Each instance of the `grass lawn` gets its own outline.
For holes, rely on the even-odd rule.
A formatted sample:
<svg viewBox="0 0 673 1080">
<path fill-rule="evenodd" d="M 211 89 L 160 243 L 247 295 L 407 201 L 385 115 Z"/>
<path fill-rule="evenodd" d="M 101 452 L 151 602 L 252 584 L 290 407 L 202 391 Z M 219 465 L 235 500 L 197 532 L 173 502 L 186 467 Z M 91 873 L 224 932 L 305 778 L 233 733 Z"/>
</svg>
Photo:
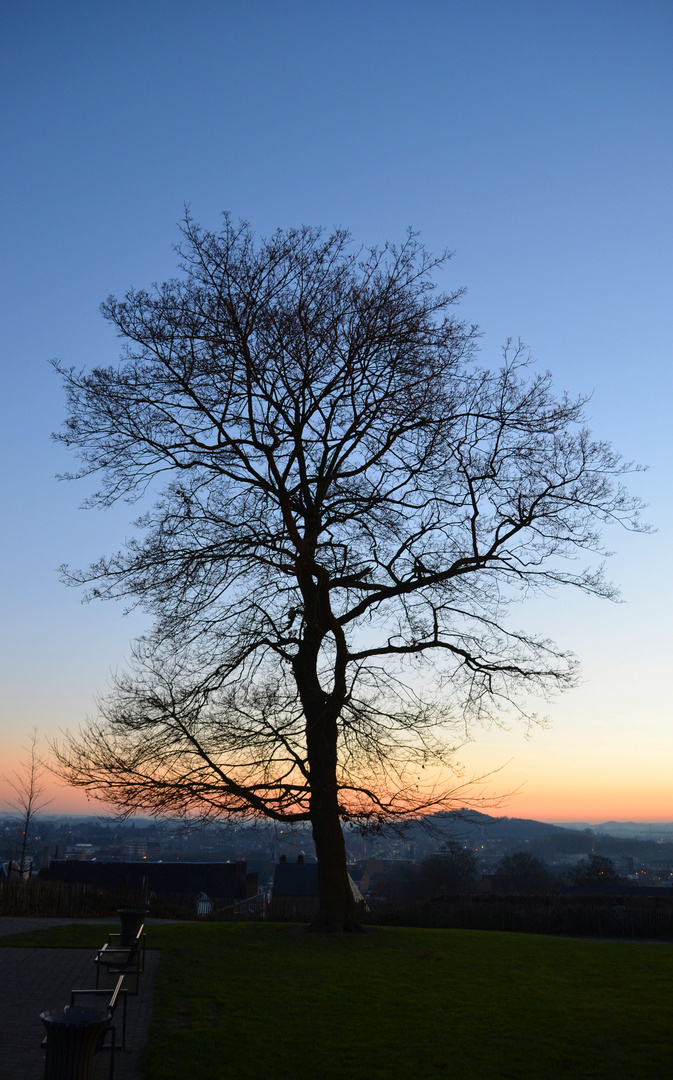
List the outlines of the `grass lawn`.
<svg viewBox="0 0 673 1080">
<path fill-rule="evenodd" d="M 459 1080 L 548 1080 L 563 1078 L 641 1080 L 670 1075 L 673 1065 L 672 946 L 588 941 L 495 932 L 382 928 L 361 936 L 323 937 L 281 924 L 183 924 L 149 927 L 148 946 L 161 949 L 150 1038 L 145 1055 L 145 1080 L 409 1080 L 449 1077 Z M 11 944 L 97 947 L 102 927 L 74 926 L 12 938 Z"/>
</svg>

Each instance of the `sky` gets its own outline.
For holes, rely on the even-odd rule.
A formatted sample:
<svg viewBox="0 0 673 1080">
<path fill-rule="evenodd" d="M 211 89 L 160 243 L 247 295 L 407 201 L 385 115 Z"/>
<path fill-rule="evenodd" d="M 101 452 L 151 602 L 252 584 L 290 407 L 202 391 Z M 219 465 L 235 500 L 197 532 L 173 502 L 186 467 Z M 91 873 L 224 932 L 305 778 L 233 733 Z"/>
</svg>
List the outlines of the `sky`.
<svg viewBox="0 0 673 1080">
<path fill-rule="evenodd" d="M 132 508 L 123 505 L 105 513 L 80 509 L 87 488 L 55 479 L 76 464 L 50 437 L 64 420 L 64 394 L 48 362 L 53 357 L 78 367 L 115 362 L 120 344 L 97 310 L 103 299 L 174 275 L 179 221 L 187 204 L 198 222 L 216 229 L 222 210 L 249 221 L 258 234 L 298 224 L 347 227 L 363 245 L 400 240 L 411 225 L 430 249 L 455 252 L 440 283 L 447 289 L 466 288 L 461 315 L 482 328 L 482 362 L 496 365 L 506 339 L 522 339 L 559 389 L 592 394 L 588 410 L 593 431 L 649 470 L 631 479 L 631 489 L 648 503 L 652 536 L 609 530 L 610 575 L 623 589 L 620 605 L 570 594 L 535 602 L 520 621 L 577 653 L 583 664 L 581 687 L 540 708 L 549 724 L 528 734 L 518 725 L 476 732 L 461 753 L 465 780 L 483 776 L 476 793 L 494 799 L 499 813 L 552 821 L 673 820 L 670 672 L 673 585 L 668 571 L 673 513 L 673 434 L 670 426 L 673 251 L 673 6 L 669 0 L 282 0 L 156 0 L 94 4 L 69 0 L 5 0 L 0 9 L 0 211 L 2 227 L 0 339 L 2 472 L 0 698 L 0 771 L 12 772 L 34 726 L 45 741 L 84 721 L 146 623 L 115 604 L 87 605 L 59 580 L 59 565 L 84 566 L 131 535 Z M 77 792 L 58 788 L 51 811 L 98 811 Z M 0 780 L 0 808 L 8 794 Z"/>
</svg>

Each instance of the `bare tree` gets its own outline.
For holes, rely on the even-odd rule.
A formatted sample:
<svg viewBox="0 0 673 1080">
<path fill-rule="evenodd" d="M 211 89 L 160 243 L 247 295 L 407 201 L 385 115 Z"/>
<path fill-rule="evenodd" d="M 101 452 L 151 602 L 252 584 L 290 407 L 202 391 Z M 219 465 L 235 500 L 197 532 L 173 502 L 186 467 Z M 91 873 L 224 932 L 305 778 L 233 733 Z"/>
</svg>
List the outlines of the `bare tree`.
<svg viewBox="0 0 673 1080">
<path fill-rule="evenodd" d="M 14 797 L 8 800 L 8 806 L 16 812 L 20 841 L 16 862 L 19 881 L 23 880 L 33 862 L 29 856 L 31 828 L 34 828 L 36 816 L 52 801 L 44 797 L 44 779 L 46 770 L 38 755 L 37 749 L 38 739 L 38 730 L 34 728 L 25 751 L 26 755 L 19 768 L 10 776 L 3 774 L 5 780 L 14 792 Z"/>
<path fill-rule="evenodd" d="M 595 561 L 601 525 L 614 520 L 637 527 L 636 506 L 617 479 L 628 467 L 583 428 L 582 402 L 553 396 L 549 374 L 534 374 L 522 349 L 508 347 L 496 372 L 477 366 L 475 331 L 450 313 L 461 293 L 439 294 L 433 280 L 448 257 L 432 258 L 412 233 L 400 247 L 355 251 L 347 233 L 298 228 L 260 240 L 226 216 L 220 233 L 205 231 L 185 217 L 179 279 L 105 301 L 102 311 L 126 342 L 119 365 L 80 372 L 57 365 L 68 392 L 69 413 L 61 441 L 79 451 L 82 475 L 101 478 L 87 505 L 106 507 L 120 499 L 149 501 L 126 549 L 66 578 L 99 598 L 125 597 L 154 616 L 154 631 L 138 643 L 133 663 L 101 706 L 101 715 L 56 749 L 62 776 L 124 812 L 185 813 L 208 819 L 232 813 L 311 823 L 319 862 L 320 912 L 315 926 L 336 929 L 356 926 L 340 821 L 384 819 L 455 805 L 454 753 L 474 721 L 496 719 L 513 703 L 527 716 L 529 696 L 572 685 L 573 657 L 507 623 L 506 610 L 533 592 L 566 584 L 602 597 L 615 595 Z M 572 562 L 583 548 L 590 553 L 588 568 Z"/>
</svg>

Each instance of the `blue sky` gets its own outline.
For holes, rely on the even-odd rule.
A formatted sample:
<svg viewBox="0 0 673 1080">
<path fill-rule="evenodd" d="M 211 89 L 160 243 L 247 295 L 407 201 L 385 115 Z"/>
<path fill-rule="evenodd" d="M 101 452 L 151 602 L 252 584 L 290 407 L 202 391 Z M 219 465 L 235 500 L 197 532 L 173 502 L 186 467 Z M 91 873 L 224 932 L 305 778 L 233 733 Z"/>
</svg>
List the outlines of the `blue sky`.
<svg viewBox="0 0 673 1080">
<path fill-rule="evenodd" d="M 46 736 L 83 719 L 144 621 L 112 605 L 86 606 L 58 581 L 59 563 L 81 565 L 122 542 L 133 514 L 126 506 L 105 514 L 77 509 L 87 490 L 53 478 L 74 464 L 49 439 L 63 418 L 63 394 L 47 362 L 53 356 L 76 366 L 115 361 L 119 344 L 97 311 L 103 298 L 174 274 L 177 224 L 187 203 L 200 223 L 215 227 L 222 209 L 249 221 L 259 233 L 300 223 L 347 226 L 359 243 L 398 240 L 411 225 L 431 249 L 456 252 L 443 280 L 447 288 L 467 287 L 462 314 L 483 328 L 483 359 L 494 364 L 505 339 L 521 337 L 562 389 L 589 391 L 591 426 L 624 454 L 651 467 L 632 484 L 649 504 L 655 536 L 610 535 L 612 570 L 627 603 L 616 607 L 570 595 L 533 606 L 528 621 L 581 655 L 586 683 L 550 708 L 552 727 L 525 742 L 521 731 L 479 733 L 464 755 L 469 775 L 512 761 L 491 782 L 492 791 L 524 787 L 504 812 L 558 818 L 673 817 L 667 769 L 673 745 L 668 685 L 673 597 L 668 567 L 673 496 L 670 423 L 673 249 L 673 6 L 666 0 L 383 2 L 155 0 L 103 4 L 5 0 L 0 13 L 2 280 L 0 355 L 2 366 L 2 614 L 0 723 L 6 760 L 11 760 L 35 723 Z"/>
</svg>

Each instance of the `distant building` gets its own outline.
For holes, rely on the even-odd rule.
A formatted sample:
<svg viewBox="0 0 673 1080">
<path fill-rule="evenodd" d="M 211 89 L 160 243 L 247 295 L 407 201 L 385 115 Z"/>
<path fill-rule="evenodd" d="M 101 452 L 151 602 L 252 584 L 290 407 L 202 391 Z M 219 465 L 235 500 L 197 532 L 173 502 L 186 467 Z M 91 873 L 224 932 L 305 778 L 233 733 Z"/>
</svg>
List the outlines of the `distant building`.
<svg viewBox="0 0 673 1080">
<path fill-rule="evenodd" d="M 380 891 L 387 883 L 404 879 L 415 864 L 410 860 L 378 859 L 370 857 L 367 862 L 359 884 L 359 888 L 362 894 L 366 896 L 374 891 Z"/>
<path fill-rule="evenodd" d="M 93 859 L 96 854 L 96 850 L 92 844 L 84 843 L 79 843 L 67 848 L 65 854 L 65 860 L 69 861 L 76 860 L 84 861 L 88 859 Z"/>
<path fill-rule="evenodd" d="M 23 871 L 20 871 L 19 861 L 9 861 L 1 864 L 2 874 L 9 882 L 29 881 L 32 875 L 33 867 L 33 862 L 32 858 L 26 858 Z"/>
<path fill-rule="evenodd" d="M 161 845 L 158 841 L 152 840 L 143 840 L 133 839 L 124 841 L 123 846 L 123 854 L 130 860 L 142 859 L 155 860 L 161 858 Z"/>
<path fill-rule="evenodd" d="M 205 893 L 209 897 L 237 902 L 256 895 L 258 891 L 258 874 L 247 872 L 245 860 L 232 863 L 198 863 L 178 861 L 169 863 L 121 861 L 108 862 L 69 860 L 51 860 L 48 870 L 40 870 L 40 878 L 54 881 L 84 883 L 111 890 L 148 891 L 164 894 L 184 894 L 191 895 Z"/>
<path fill-rule="evenodd" d="M 318 887 L 318 862 L 306 863 L 301 854 L 296 863 L 288 863 L 283 855 L 275 868 L 271 898 L 271 917 L 293 919 L 300 921 L 311 919 L 317 914 L 319 906 Z M 348 878 L 356 902 L 362 902 L 364 898 L 350 876 Z"/>
</svg>

